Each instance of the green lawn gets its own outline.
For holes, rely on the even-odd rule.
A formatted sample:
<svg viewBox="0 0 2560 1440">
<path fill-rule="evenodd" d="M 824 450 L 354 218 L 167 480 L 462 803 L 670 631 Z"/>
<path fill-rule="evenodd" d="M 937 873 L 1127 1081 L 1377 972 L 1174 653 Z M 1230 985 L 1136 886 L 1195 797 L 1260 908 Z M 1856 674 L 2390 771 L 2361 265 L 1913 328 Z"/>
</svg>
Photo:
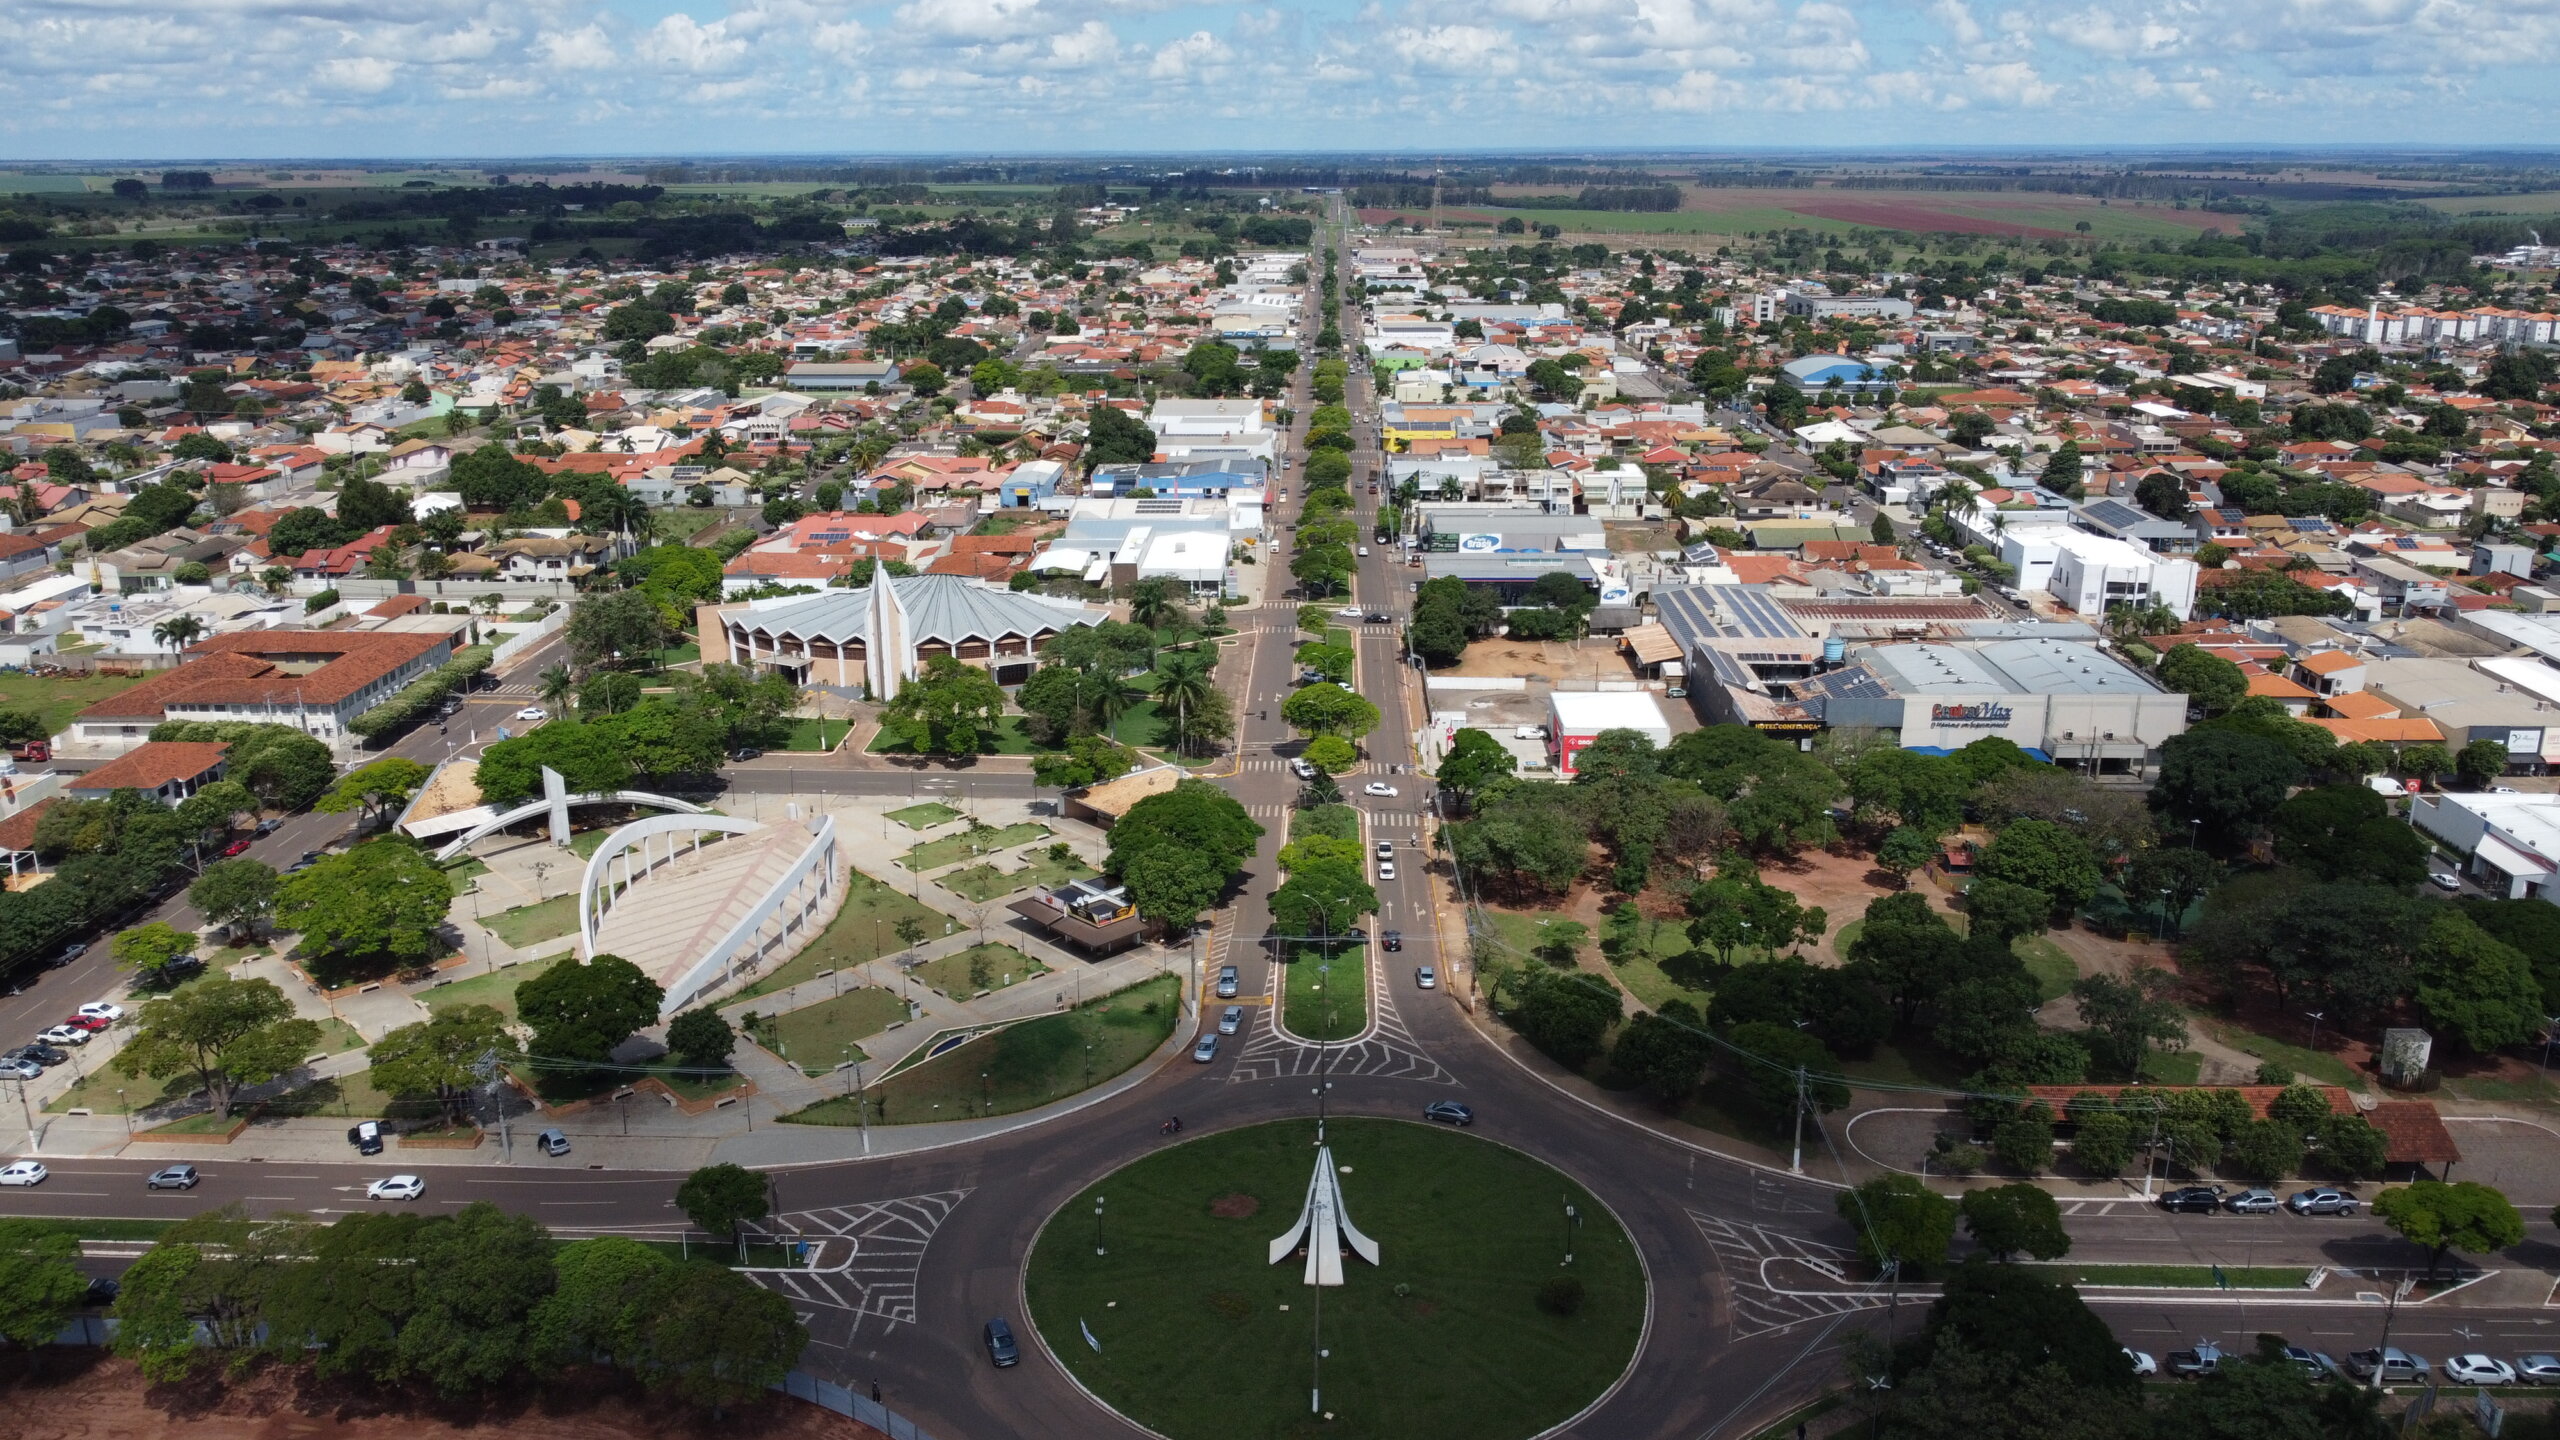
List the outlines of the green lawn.
<svg viewBox="0 0 2560 1440">
<path fill-rule="evenodd" d="M 1048 967 L 1013 947 L 995 943 L 982 943 L 919 965 L 911 972 L 918 981 L 954 1000 L 966 999 L 980 989 L 997 990 L 1048 972 Z M 972 976 L 973 967 L 983 959 L 987 977 L 983 986 Z"/>
<path fill-rule="evenodd" d="M 2307 1080 L 2359 1090 L 2366 1088 L 2366 1077 L 2331 1054 L 2274 1039 L 2220 1020 L 2197 1017 L 2196 1024 L 2213 1038 L 2261 1060 L 2279 1062 Z"/>
<path fill-rule="evenodd" d="M 2128 1264 L 2063 1264 L 2034 1266 L 2058 1280 L 2075 1285 L 2195 1288 L 2205 1289 L 2218 1288 L 2213 1269 L 2210 1265 Z M 2301 1289 L 2310 1272 L 2308 1267 L 2254 1267 L 2228 1266 L 2221 1270 L 2231 1289 Z"/>
<path fill-rule="evenodd" d="M 336 1054 L 364 1047 L 367 1042 L 353 1026 L 335 1016 L 319 1020 L 320 1038 L 312 1053 Z"/>
<path fill-rule="evenodd" d="M 1032 1320 L 1079 1382 L 1141 1425 L 1175 1440 L 1284 1440 L 1329 1433 L 1421 1440 L 1507 1440 L 1556 1427 L 1608 1388 L 1632 1357 L 1645 1320 L 1643 1268 L 1624 1230 L 1571 1179 L 1516 1151 L 1463 1134 L 1395 1121 L 1336 1119 L 1327 1129 L 1349 1216 L 1380 1246 L 1381 1265 L 1346 1259 L 1346 1283 L 1322 1294 L 1324 1424 L 1307 1413 L 1316 1293 L 1302 1283 L 1300 1260 L 1268 1264 L 1267 1244 L 1299 1215 L 1311 1160 L 1311 1120 L 1252 1126 L 1166 1147 L 1098 1181 L 1051 1216 L 1030 1257 L 1025 1287 Z M 1580 1282 L 1578 1313 L 1561 1318 L 1539 1305 L 1542 1286 L 1565 1278 Z"/>
<path fill-rule="evenodd" d="M 560 896 L 483 917 L 481 924 L 509 946 L 524 948 L 570 934 L 577 930 L 577 897 L 573 894 Z"/>
<path fill-rule="evenodd" d="M 1016 713 L 998 718 L 994 747 L 982 753 L 1005 755 L 1029 755 L 1053 749 L 1035 743 L 1024 729 L 1024 717 Z M 870 753 L 909 753 L 909 747 L 884 732 L 875 737 L 869 748 Z"/>
<path fill-rule="evenodd" d="M 2144 1065 L 2144 1078 L 2153 1083 L 2173 1086 L 2198 1084 L 2203 1057 L 2192 1051 L 2155 1051 L 2151 1052 Z"/>
<path fill-rule="evenodd" d="M 819 972 L 857 965 L 902 948 L 895 928 L 902 919 L 915 919 L 929 941 L 962 928 L 958 922 L 856 870 L 846 876 L 847 894 L 842 908 L 815 941 L 732 998 L 741 1000 L 782 990 L 815 977 Z"/>
<path fill-rule="evenodd" d="M 1007 1114 L 1035 1108 L 1118 1076 L 1150 1055 L 1171 1033 L 1179 1013 L 1179 977 L 1164 974 L 1061 1013 L 1020 1023 L 916 1065 L 867 1090 L 873 1124 L 927 1123 L 984 1114 Z M 798 1124 L 855 1125 L 861 1120 L 855 1100 L 825 1100 L 785 1118 Z"/>
<path fill-rule="evenodd" d="M 887 813 L 886 817 L 912 831 L 921 832 L 961 818 L 961 812 L 937 801 L 920 803 Z"/>
<path fill-rule="evenodd" d="M 2071 957 L 2046 935 L 2021 936 L 2013 942 L 2013 950 L 2038 983 L 2040 1000 L 2051 1001 L 2067 993 L 2078 977 L 2077 968 Z"/>
<path fill-rule="evenodd" d="M 963 833 L 921 843 L 910 849 L 899 861 L 902 866 L 920 874 L 965 860 L 982 857 L 1052 835 L 1048 826 L 1034 822 L 1023 822 L 1001 827 L 974 826 Z"/>
<path fill-rule="evenodd" d="M 465 854 L 441 866 L 457 896 L 469 893 L 478 877 L 489 873 L 489 866 L 477 857 Z"/>
<path fill-rule="evenodd" d="M 860 986 L 835 997 L 780 1015 L 761 1018 L 755 1032 L 757 1041 L 813 1075 L 825 1073 L 842 1061 L 869 1058 L 856 1042 L 879 1033 L 890 1024 L 907 1018 L 907 1006 L 894 991 L 874 986 Z"/>
<path fill-rule="evenodd" d="M 1052 887 L 1098 873 L 1073 853 L 1064 861 L 1053 860 L 1045 850 L 1032 852 L 1028 865 L 1008 873 L 986 862 L 939 877 L 940 884 L 969 900 L 983 902 L 1030 887 Z"/>
<path fill-rule="evenodd" d="M 510 1019 L 516 1017 L 515 992 L 518 986 L 560 963 L 569 962 L 569 957 L 556 957 L 552 959 L 518 964 L 432 988 L 422 992 L 419 998 L 432 1011 L 473 1004 L 492 1005 Z"/>
<path fill-rule="evenodd" d="M 371 1082 L 369 1071 L 359 1071 L 342 1077 L 318 1079 L 262 1106 L 262 1117 L 300 1116 L 330 1116 L 347 1119 L 372 1118 L 432 1119 L 440 1114 L 436 1101 L 430 1096 L 395 1096 L 377 1089 Z"/>
<path fill-rule="evenodd" d="M 0 709 L 33 709 L 42 721 L 48 734 L 60 733 L 80 711 L 139 683 L 140 677 L 81 676 L 77 677 L 39 677 L 22 673 L 0 674 Z"/>
<path fill-rule="evenodd" d="M 200 1087 L 192 1071 L 161 1079 L 144 1076 L 128 1078 L 112 1070 L 91 1067 L 83 1078 L 43 1107 L 49 1113 L 64 1113 L 74 1109 L 86 1109 L 104 1115 L 146 1110 L 166 1101 L 185 1099 Z"/>
<path fill-rule="evenodd" d="M 802 717 L 792 719 L 787 740 L 782 748 L 792 752 L 812 752 L 825 753 L 842 744 L 846 738 L 850 727 L 848 722 L 831 718 Z"/>
<path fill-rule="evenodd" d="M 1290 1034 L 1312 1041 L 1340 1041 L 1359 1034 L 1367 1023 L 1367 948 L 1363 946 L 1337 948 L 1329 958 L 1321 958 L 1313 948 L 1303 949 L 1284 967 L 1283 1007 L 1278 1018 Z"/>
</svg>

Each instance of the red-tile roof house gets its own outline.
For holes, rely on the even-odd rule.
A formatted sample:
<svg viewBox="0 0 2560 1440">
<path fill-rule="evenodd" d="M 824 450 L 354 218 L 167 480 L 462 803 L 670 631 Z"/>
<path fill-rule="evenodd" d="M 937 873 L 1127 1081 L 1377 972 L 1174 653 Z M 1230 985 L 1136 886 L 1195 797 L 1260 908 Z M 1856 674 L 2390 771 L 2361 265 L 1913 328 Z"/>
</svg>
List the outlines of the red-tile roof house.
<svg viewBox="0 0 2560 1440">
<path fill-rule="evenodd" d="M 67 754 L 117 754 L 145 743 L 151 728 L 168 719 L 239 721 L 292 725 L 335 745 L 350 744 L 349 722 L 453 656 L 453 635 L 399 631 L 328 631 L 280 629 L 219 635 L 194 645 L 183 664 L 81 710 L 58 739 Z"/>
<path fill-rule="evenodd" d="M 221 778 L 229 745 L 223 742 L 151 741 L 71 781 L 64 789 L 69 798 L 88 800 L 105 799 L 120 790 L 130 789 L 150 795 L 172 807 L 206 785 Z"/>
</svg>

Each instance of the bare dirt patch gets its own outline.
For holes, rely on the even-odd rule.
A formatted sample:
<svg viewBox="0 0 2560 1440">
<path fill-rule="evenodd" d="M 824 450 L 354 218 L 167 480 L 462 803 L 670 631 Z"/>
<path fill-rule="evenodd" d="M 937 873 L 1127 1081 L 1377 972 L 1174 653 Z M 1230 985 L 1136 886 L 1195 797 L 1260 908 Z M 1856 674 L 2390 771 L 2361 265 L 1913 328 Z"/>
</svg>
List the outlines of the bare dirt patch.
<svg viewBox="0 0 2560 1440">
<path fill-rule="evenodd" d="M 320 1382 L 300 1367 L 265 1366 L 234 1382 L 213 1378 L 168 1385 L 146 1385 L 130 1363 L 90 1350 L 54 1349 L 0 1356 L 0 1407 L 13 1417 L 8 1430 L 23 1440 L 141 1440 L 461 1440 L 730 1440 L 745 1434 L 764 1440 L 871 1440 L 881 1432 L 818 1407 L 778 1396 L 712 1421 L 708 1414 L 652 1401 L 623 1377 L 599 1370 L 517 1389 L 486 1404 L 442 1402 L 429 1395 Z"/>
<path fill-rule="evenodd" d="M 1216 1218 L 1237 1219 L 1248 1218 L 1259 1212 L 1260 1203 L 1255 1197 L 1245 1194 L 1232 1192 L 1215 1198 L 1210 1205 L 1210 1214 Z"/>
<path fill-rule="evenodd" d="M 1624 656 L 1609 639 L 1588 639 L 1576 642 L 1511 640 L 1506 638 L 1489 638 L 1471 643 L 1456 665 L 1433 673 L 1439 676 L 1529 677 L 1533 685 L 1542 680 L 1559 684 L 1636 679 Z"/>
</svg>

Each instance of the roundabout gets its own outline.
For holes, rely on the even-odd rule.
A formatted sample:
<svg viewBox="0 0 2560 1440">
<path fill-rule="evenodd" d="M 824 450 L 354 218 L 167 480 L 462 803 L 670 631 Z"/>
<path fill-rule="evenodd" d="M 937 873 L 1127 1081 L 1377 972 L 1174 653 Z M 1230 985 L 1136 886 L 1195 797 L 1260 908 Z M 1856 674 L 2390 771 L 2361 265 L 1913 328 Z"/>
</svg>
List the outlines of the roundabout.
<svg viewBox="0 0 2560 1440">
<path fill-rule="evenodd" d="M 1340 1285 L 1308 1285 L 1307 1240 L 1289 1238 L 1309 1202 L 1318 1123 L 1291 1119 L 1225 1131 L 1151 1153 L 1078 1191 L 1043 1224 L 1023 1275 L 1028 1317 L 1046 1349 L 1088 1394 L 1136 1424 L 1173 1440 L 1327 1434 L 1494 1440 L 1540 1435 L 1563 1425 L 1601 1399 L 1629 1368 L 1650 1322 L 1646 1267 L 1619 1220 L 1562 1172 L 1500 1144 L 1417 1122 L 1335 1117 L 1324 1129 L 1346 1225 Z M 1375 1241 L 1376 1265 L 1367 1264 L 1353 1235 Z"/>
</svg>

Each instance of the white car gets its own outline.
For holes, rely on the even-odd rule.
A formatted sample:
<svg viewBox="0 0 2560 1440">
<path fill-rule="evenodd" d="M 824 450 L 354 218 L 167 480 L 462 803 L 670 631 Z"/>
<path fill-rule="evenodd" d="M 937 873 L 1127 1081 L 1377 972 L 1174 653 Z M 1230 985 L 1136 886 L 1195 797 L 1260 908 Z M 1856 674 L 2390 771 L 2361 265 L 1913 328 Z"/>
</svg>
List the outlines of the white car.
<svg viewBox="0 0 2560 1440">
<path fill-rule="evenodd" d="M 1377 873 L 1380 881 L 1392 881 L 1396 879 L 1396 866 L 1392 860 L 1384 860 L 1377 863 Z"/>
<path fill-rule="evenodd" d="M 1336 618 L 1360 619 L 1365 614 L 1358 606 L 1346 606 L 1334 612 Z"/>
<path fill-rule="evenodd" d="M 424 1180 L 416 1175 L 396 1175 L 370 1183 L 366 1189 L 366 1198 L 374 1200 L 415 1200 L 423 1194 Z"/>
<path fill-rule="evenodd" d="M 2485 1354 L 2472 1353 L 2454 1356 L 2444 1364 L 2447 1379 L 2459 1383 L 2480 1386 L 2505 1386 L 2516 1384 L 2516 1372 L 2510 1365 Z"/>
<path fill-rule="evenodd" d="M 59 1025 L 42 1032 L 36 1037 L 40 1042 L 51 1045 L 85 1045 L 91 1040 L 93 1032 L 79 1026 Z"/>
<path fill-rule="evenodd" d="M 77 1013 L 81 1016 L 113 1022 L 121 1019 L 126 1014 L 122 1006 L 103 1001 L 84 1004 L 79 1007 Z"/>
<path fill-rule="evenodd" d="M 2133 1350 L 2128 1347 L 2123 1352 L 2132 1364 L 2134 1374 L 2138 1377 L 2152 1377 L 2158 1375 L 2158 1361 L 2150 1353 Z"/>
<path fill-rule="evenodd" d="M 1385 797 L 1397 797 L 1398 791 L 1394 786 L 1381 782 L 1370 782 L 1363 787 L 1363 793 L 1370 796 Z"/>
<path fill-rule="evenodd" d="M 32 1186 L 42 1183 L 49 1175 L 47 1168 L 40 1162 L 33 1160 L 20 1160 L 0 1169 L 0 1186 Z"/>
<path fill-rule="evenodd" d="M 516 711 L 513 718 L 520 721 L 539 722 L 548 719 L 547 710 L 540 706 L 527 706 Z"/>
<path fill-rule="evenodd" d="M 2460 887 L 2460 880 L 2458 876 L 2449 872 L 2439 871 L 2430 873 L 2428 877 L 2430 883 L 2443 890 L 2450 892 L 2458 891 Z"/>
<path fill-rule="evenodd" d="M 1369 548 L 1364 545 L 1356 547 L 1356 553 L 1359 558 L 1366 558 L 1369 554 Z"/>
</svg>

